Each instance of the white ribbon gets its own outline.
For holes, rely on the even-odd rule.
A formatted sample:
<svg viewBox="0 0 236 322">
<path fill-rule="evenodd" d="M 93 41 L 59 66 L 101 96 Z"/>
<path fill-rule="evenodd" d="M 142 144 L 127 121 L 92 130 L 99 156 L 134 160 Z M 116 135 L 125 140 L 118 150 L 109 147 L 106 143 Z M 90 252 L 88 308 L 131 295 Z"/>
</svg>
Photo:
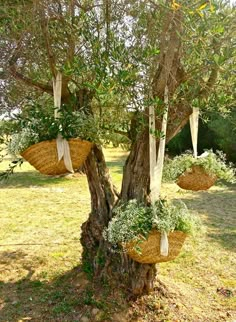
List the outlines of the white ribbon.
<svg viewBox="0 0 236 322">
<path fill-rule="evenodd" d="M 165 109 L 163 114 L 161 131 L 162 135 L 159 141 L 158 157 L 156 159 L 156 139 L 152 132 L 156 131 L 155 130 L 155 110 L 153 106 L 149 106 L 149 127 L 150 131 L 149 138 L 149 143 L 150 175 L 150 179 L 151 201 L 153 205 L 160 197 L 161 185 L 163 169 L 164 161 L 165 148 L 166 138 L 167 127 L 168 111 L 169 104 L 168 99 L 168 88 L 166 85 L 164 95 L 164 101 Z"/>
<path fill-rule="evenodd" d="M 66 168 L 69 172 L 74 173 L 74 172 L 71 159 L 70 153 L 70 149 L 68 141 L 65 139 L 63 139 L 61 135 L 58 135 L 57 139 L 56 140 L 58 157 L 58 161 L 59 161 L 63 158 L 64 159 L 64 163 Z"/>
<path fill-rule="evenodd" d="M 161 236 L 160 249 L 160 254 L 163 256 L 168 256 L 169 250 L 169 246 L 168 237 L 166 232 L 161 232 Z"/>
<path fill-rule="evenodd" d="M 59 134 L 56 140 L 58 159 L 59 162 L 62 158 L 64 159 L 64 163 L 66 168 L 69 172 L 74 173 L 70 154 L 70 150 L 68 141 L 62 138 L 63 137 Z M 61 105 L 61 100 L 62 80 L 62 75 L 59 71 L 56 76 L 56 79 L 53 79 L 53 83 L 54 103 L 54 108 L 55 106 L 54 114 L 55 118 L 59 118 L 60 115 L 58 110 L 60 109 Z"/>
<path fill-rule="evenodd" d="M 54 103 L 54 108 L 55 106 L 54 114 L 55 118 L 58 118 L 59 116 L 59 110 L 61 106 L 61 100 L 62 82 L 62 75 L 59 71 L 56 76 L 56 80 L 54 77 L 53 80 L 53 85 Z"/>
<path fill-rule="evenodd" d="M 193 108 L 192 114 L 191 114 L 189 118 L 190 124 L 191 135 L 193 148 L 194 156 L 196 159 L 197 157 L 197 150 L 198 134 L 199 116 L 199 108 Z"/>
<path fill-rule="evenodd" d="M 150 167 L 150 179 L 151 201 L 153 205 L 160 197 L 162 176 L 163 171 L 165 148 L 167 127 L 168 113 L 169 104 L 168 89 L 165 85 L 164 98 L 164 103 L 165 109 L 163 114 L 162 125 L 161 131 L 163 135 L 160 139 L 159 143 L 158 156 L 156 160 L 156 139 L 151 132 L 155 131 L 155 110 L 153 106 L 149 106 L 149 126 L 150 130 L 149 139 L 149 145 Z M 164 231 L 161 235 L 160 252 L 162 256 L 168 256 L 168 252 L 169 248 L 168 237 Z"/>
</svg>

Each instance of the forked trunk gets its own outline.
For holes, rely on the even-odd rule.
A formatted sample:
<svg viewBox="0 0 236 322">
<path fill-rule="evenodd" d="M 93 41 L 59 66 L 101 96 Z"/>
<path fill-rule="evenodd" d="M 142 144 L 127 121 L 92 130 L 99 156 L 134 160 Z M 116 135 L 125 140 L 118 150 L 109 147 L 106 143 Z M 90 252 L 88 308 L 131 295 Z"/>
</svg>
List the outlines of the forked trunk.
<svg viewBox="0 0 236 322">
<path fill-rule="evenodd" d="M 91 195 L 91 201 L 92 209 L 88 221 L 83 224 L 81 242 L 83 246 L 83 251 L 82 258 L 84 269 L 93 272 L 94 277 L 104 278 L 120 284 L 133 295 L 137 296 L 145 293 L 149 293 L 153 288 L 156 274 L 156 269 L 155 265 L 141 264 L 130 259 L 127 254 L 121 251 L 115 252 L 109 244 L 104 240 L 102 233 L 112 216 L 112 209 L 116 201 L 116 193 L 110 179 L 109 175 L 101 149 L 95 146 L 87 160 L 85 167 Z M 122 191 L 120 196 L 124 200 L 135 199 L 144 200 L 148 194 L 149 180 L 148 140 L 148 132 L 146 129 L 140 138 L 134 145 L 125 166 Z"/>
<path fill-rule="evenodd" d="M 82 234 L 81 241 L 83 248 L 82 260 L 84 268 L 91 273 L 96 278 L 104 278 L 121 285 L 133 295 L 138 296 L 147 293 L 153 290 L 156 273 L 156 266 L 153 264 L 141 264 L 130 259 L 126 253 L 120 252 L 115 252 L 109 244 L 103 238 L 103 231 L 107 226 L 112 216 L 112 210 L 117 201 L 118 195 L 111 181 L 102 151 L 99 147 L 95 146 L 85 163 L 85 170 L 87 175 L 89 187 L 91 195 L 91 212 L 87 221 L 82 226 Z M 147 200 L 149 193 L 149 134 L 146 128 L 133 145 L 130 153 L 125 165 L 121 192 L 119 198 L 125 201 L 132 199 Z M 175 135 L 179 128 L 186 124 L 191 113 L 191 109 L 182 107 L 181 118 L 177 119 L 175 113 L 170 113 L 170 122 L 167 135 L 167 141 Z"/>
</svg>

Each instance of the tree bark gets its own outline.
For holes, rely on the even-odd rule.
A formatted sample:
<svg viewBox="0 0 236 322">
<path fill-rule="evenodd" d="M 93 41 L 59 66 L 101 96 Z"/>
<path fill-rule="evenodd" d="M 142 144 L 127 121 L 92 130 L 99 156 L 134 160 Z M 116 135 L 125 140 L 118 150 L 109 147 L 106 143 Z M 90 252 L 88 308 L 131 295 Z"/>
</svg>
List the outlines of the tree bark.
<svg viewBox="0 0 236 322">
<path fill-rule="evenodd" d="M 86 161 L 84 166 L 87 177 L 91 198 L 91 212 L 87 221 L 82 226 L 82 230 L 81 243 L 83 247 L 82 259 L 83 265 L 86 269 L 90 269 L 93 274 L 98 275 L 99 270 L 100 252 L 105 243 L 102 233 L 104 228 L 107 227 L 108 223 L 111 218 L 111 212 L 116 200 L 116 192 L 114 187 L 111 182 L 109 171 L 106 166 L 104 156 L 101 148 L 95 145 L 94 145 L 93 149 Z"/>
<path fill-rule="evenodd" d="M 89 187 L 91 195 L 91 212 L 87 221 L 82 226 L 82 230 L 81 243 L 83 247 L 82 260 L 83 266 L 86 272 L 93 274 L 93 277 L 102 279 L 105 278 L 114 281 L 127 290 L 133 295 L 138 295 L 149 292 L 153 289 L 156 272 L 155 265 L 145 265 L 137 263 L 128 257 L 128 255 L 122 252 L 114 252 L 111 246 L 104 239 L 102 234 L 104 229 L 108 224 L 112 216 L 112 211 L 117 199 L 117 194 L 111 182 L 109 174 L 102 151 L 99 147 L 95 146 L 85 163 L 85 170 L 87 175 Z M 148 159 L 140 165 L 135 152 L 138 148 L 140 159 L 145 160 L 144 155 L 147 148 L 144 145 L 146 136 L 148 136 L 148 131 L 146 131 L 135 147 L 133 153 L 132 162 L 129 162 L 129 167 L 133 172 L 133 167 L 138 165 L 142 172 L 143 166 L 148 167 Z M 131 199 L 140 193 L 140 199 L 143 195 L 143 191 L 139 188 L 140 184 L 133 186 L 130 182 L 127 196 Z M 149 176 L 144 175 L 142 185 L 148 187 Z M 137 177 L 135 181 L 138 182 L 141 178 L 139 170 L 136 172 Z"/>
</svg>

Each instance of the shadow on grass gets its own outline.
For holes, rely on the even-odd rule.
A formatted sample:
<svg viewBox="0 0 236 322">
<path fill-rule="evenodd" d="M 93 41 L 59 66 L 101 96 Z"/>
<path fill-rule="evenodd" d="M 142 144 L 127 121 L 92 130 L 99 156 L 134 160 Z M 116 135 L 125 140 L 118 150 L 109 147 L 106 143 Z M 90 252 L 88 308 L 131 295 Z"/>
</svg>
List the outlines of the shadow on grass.
<svg viewBox="0 0 236 322">
<path fill-rule="evenodd" d="M 16 281 L 7 281 L 9 282 L 0 281 L 0 322 L 15 322 L 28 320 L 37 322 L 58 321 L 81 321 L 82 316 L 90 317 L 92 308 L 96 308 L 103 311 L 105 315 L 106 309 L 103 299 L 95 299 L 93 291 L 93 284 L 86 279 L 86 275 L 82 272 L 82 268 L 78 266 L 49 281 L 34 278 L 35 268 L 34 262 L 25 264 L 25 257 L 27 254 L 21 251 L 15 251 L 13 252 L 5 251 L 0 254 L 0 264 L 11 265 L 11 261 L 15 264 L 22 264 L 21 268 L 23 268 L 26 272 L 24 277 Z"/>
<path fill-rule="evenodd" d="M 123 167 L 127 158 L 127 155 L 125 154 L 123 155 L 118 157 L 112 158 L 111 157 L 111 161 L 106 161 L 106 164 L 108 168 L 112 169 L 113 174 L 114 173 L 121 174 L 123 173 Z"/>
<path fill-rule="evenodd" d="M 35 170 L 28 171 L 16 172 L 14 174 L 10 175 L 8 179 L 0 181 L 0 188 L 25 188 L 33 186 L 55 185 L 60 184 L 63 182 L 68 182 L 67 175 L 57 176 L 50 176 L 44 175 Z M 123 155 L 119 157 L 114 158 L 110 161 L 106 162 L 107 167 L 111 169 L 113 173 L 119 174 L 123 174 L 123 166 L 127 157 L 124 153 L 124 157 Z M 77 178 L 80 176 L 79 172 Z"/>
<path fill-rule="evenodd" d="M 108 161 L 110 162 L 106 162 L 107 167 L 110 169 L 112 169 L 112 172 L 118 174 L 122 174 L 123 172 L 123 163 L 118 161 Z"/>
<path fill-rule="evenodd" d="M 49 176 L 38 173 L 40 172 L 33 171 L 29 171 L 27 172 L 19 172 L 15 173 L 8 178 L 8 179 L 1 181 L 0 182 L 0 188 L 25 188 L 33 186 L 56 185 L 69 180 L 66 176 L 54 177 L 56 176 Z"/>
<path fill-rule="evenodd" d="M 206 214 L 206 216 L 204 219 L 204 223 L 208 228 L 208 236 L 217 242 L 221 244 L 224 248 L 233 252 L 236 252 L 236 185 L 228 185 L 225 189 L 225 191 L 216 191 L 212 190 L 201 192 L 193 192 L 193 199 L 188 199 L 180 198 L 185 202 L 189 209 Z"/>
</svg>

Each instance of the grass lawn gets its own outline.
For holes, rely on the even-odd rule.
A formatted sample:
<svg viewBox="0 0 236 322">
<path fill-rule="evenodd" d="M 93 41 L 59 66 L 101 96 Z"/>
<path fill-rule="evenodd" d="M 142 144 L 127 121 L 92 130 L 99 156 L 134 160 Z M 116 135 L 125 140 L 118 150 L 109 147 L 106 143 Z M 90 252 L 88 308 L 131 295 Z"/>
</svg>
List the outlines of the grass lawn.
<svg viewBox="0 0 236 322">
<path fill-rule="evenodd" d="M 174 321 L 206 322 L 225 321 L 233 322 L 236 318 L 236 303 L 235 299 L 236 281 L 236 186 L 216 186 L 205 192 L 187 192 L 178 188 L 175 184 L 163 184 L 163 195 L 181 199 L 203 219 L 204 229 L 193 238 L 188 238 L 180 255 L 175 261 L 160 264 L 158 278 L 163 284 L 158 284 L 155 292 L 134 302 L 125 302 L 121 290 L 112 290 L 105 284 L 102 292 L 88 280 L 80 267 L 80 226 L 86 219 L 90 210 L 90 200 L 86 176 L 77 175 L 60 178 L 49 178 L 38 173 L 26 162 L 5 184 L 0 182 L 0 320 L 5 322 L 28 321 L 42 322 L 53 321 L 120 321 Z M 108 165 L 115 184 L 120 187 L 123 165 L 126 153 L 122 150 L 109 148 L 105 152 Z M 230 297 L 216 290 L 221 288 L 230 290 Z M 0 166 L 0 170 L 6 169 L 8 161 L 4 161 Z"/>
</svg>

